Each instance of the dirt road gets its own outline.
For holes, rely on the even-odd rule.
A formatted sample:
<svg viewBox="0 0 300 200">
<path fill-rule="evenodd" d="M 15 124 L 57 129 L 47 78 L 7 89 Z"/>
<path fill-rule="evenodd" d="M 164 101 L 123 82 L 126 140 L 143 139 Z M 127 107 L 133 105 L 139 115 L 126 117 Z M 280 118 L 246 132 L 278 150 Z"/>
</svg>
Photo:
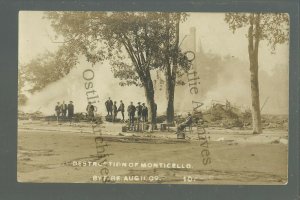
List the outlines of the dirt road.
<svg viewBox="0 0 300 200">
<path fill-rule="evenodd" d="M 185 184 L 283 184 L 287 182 L 287 145 L 281 142 L 281 138 L 286 138 L 287 134 L 281 132 L 265 131 L 264 135 L 254 136 L 245 131 L 217 130 L 209 130 L 211 138 L 208 147 L 211 158 L 211 164 L 203 165 L 201 153 L 203 149 L 198 140 L 177 141 L 174 133 L 164 133 L 160 132 L 140 134 L 136 133 L 121 134 L 117 131 L 111 131 L 115 134 L 105 134 L 107 129 L 112 130 L 110 123 L 103 128 L 103 141 L 109 146 L 105 146 L 105 153 L 110 154 L 105 158 L 111 163 L 107 167 L 109 171 L 108 175 L 111 183 L 162 183 Z M 97 155 L 95 139 L 96 135 L 87 131 L 89 127 L 81 128 L 80 132 L 77 127 L 66 126 L 58 128 L 50 124 L 52 129 L 38 123 L 25 124 L 19 124 L 18 143 L 18 182 L 94 183 L 100 183 L 104 181 L 94 177 L 101 177 L 100 172 L 103 166 L 92 166 L 92 163 L 100 163 Z M 153 167 L 154 162 L 163 164 L 174 163 L 179 166 L 173 168 L 163 167 Z M 128 166 L 113 166 L 117 163 L 124 163 Z M 142 167 L 140 163 L 150 163 L 150 166 Z M 189 138 L 194 138 L 195 134 L 190 134 Z M 128 167 L 129 163 L 138 163 Z"/>
</svg>

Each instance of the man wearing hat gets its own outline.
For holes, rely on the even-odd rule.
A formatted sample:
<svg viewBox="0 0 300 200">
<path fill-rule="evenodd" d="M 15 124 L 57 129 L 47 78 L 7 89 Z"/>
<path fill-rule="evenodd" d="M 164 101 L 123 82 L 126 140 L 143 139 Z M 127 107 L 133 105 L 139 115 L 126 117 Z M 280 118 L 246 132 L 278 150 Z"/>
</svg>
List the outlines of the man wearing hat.
<svg viewBox="0 0 300 200">
<path fill-rule="evenodd" d="M 113 109 L 113 121 L 114 123 L 117 117 L 118 111 L 117 107 L 117 103 L 118 102 L 114 101 L 113 107 L 112 111 Z"/>
<path fill-rule="evenodd" d="M 105 105 L 107 110 L 108 116 L 111 115 L 112 115 L 113 107 L 113 102 L 110 97 L 109 97 L 107 101 L 106 100 Z"/>
<path fill-rule="evenodd" d="M 137 104 L 136 109 L 138 117 L 138 121 L 140 121 L 142 116 L 142 106 L 140 102 L 138 102 L 138 106 Z"/>
<path fill-rule="evenodd" d="M 147 122 L 148 120 L 148 109 L 145 105 L 145 103 L 143 103 L 142 106 L 142 118 L 143 122 Z"/>
<path fill-rule="evenodd" d="M 127 111 L 129 116 L 130 126 L 131 128 L 134 124 L 134 120 L 136 108 L 133 104 L 133 102 L 130 102 L 132 103 L 128 106 Z"/>
<path fill-rule="evenodd" d="M 120 111 L 122 115 L 122 119 L 124 122 L 124 116 L 125 106 L 123 102 L 121 101 L 123 100 L 120 100 L 120 104 L 118 110 L 119 111 Z"/>
<path fill-rule="evenodd" d="M 63 103 L 61 105 L 61 110 L 63 119 L 67 118 L 66 117 L 67 111 L 67 103 L 66 105 L 64 100 Z"/>
</svg>

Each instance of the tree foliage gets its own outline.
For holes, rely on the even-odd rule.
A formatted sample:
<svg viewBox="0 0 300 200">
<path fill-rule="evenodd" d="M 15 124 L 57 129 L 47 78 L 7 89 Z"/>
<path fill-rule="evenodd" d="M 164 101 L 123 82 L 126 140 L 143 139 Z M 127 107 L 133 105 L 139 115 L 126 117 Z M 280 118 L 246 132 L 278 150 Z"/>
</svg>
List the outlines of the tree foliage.
<svg viewBox="0 0 300 200">
<path fill-rule="evenodd" d="M 78 61 L 78 57 L 74 56 L 74 52 L 73 52 L 71 47 L 67 45 L 62 45 L 57 52 L 53 53 L 47 52 L 39 56 L 32 60 L 27 64 L 21 65 L 20 69 L 22 70 L 22 80 L 28 83 L 28 91 L 32 93 L 36 92 L 41 90 L 48 85 L 62 78 L 67 75 L 70 71 L 72 67 L 76 66 Z"/>
<path fill-rule="evenodd" d="M 147 13 L 137 12 L 113 12 L 109 13 L 105 12 L 47 12 L 46 17 L 51 20 L 51 24 L 57 34 L 63 36 L 64 42 L 72 45 L 74 50 L 81 54 L 85 55 L 87 61 L 95 64 L 104 60 L 110 60 L 110 64 L 115 77 L 121 80 L 120 85 L 130 85 L 143 86 L 145 79 L 149 78 L 148 75 L 150 71 L 156 69 L 163 70 L 165 59 L 165 41 L 167 37 L 164 31 L 166 23 L 163 18 L 167 15 L 171 15 L 172 20 L 176 14 L 168 13 L 157 13 L 151 12 Z M 181 54 L 180 60 L 184 69 L 187 64 L 184 59 L 184 55 Z M 186 14 L 183 14 L 182 21 L 186 19 Z M 170 54 L 172 54 L 176 49 L 172 48 Z M 173 41 L 169 41 L 171 47 Z M 169 38 L 174 38 L 173 35 Z"/>
<path fill-rule="evenodd" d="M 25 78 L 24 68 L 20 67 L 18 69 L 18 105 L 25 105 L 25 104 L 27 100 L 27 98 L 25 94 L 24 95 L 25 81 L 26 83 Z"/>
<path fill-rule="evenodd" d="M 282 44 L 289 41 L 289 15 L 286 13 L 225 13 L 225 20 L 228 24 L 230 29 L 234 32 L 238 29 L 251 26 L 250 24 L 255 25 L 254 30 L 254 37 L 260 40 L 266 40 L 268 45 L 271 47 L 273 53 L 277 44 Z M 248 33 L 247 37 L 250 35 Z"/>
<path fill-rule="evenodd" d="M 101 12 L 46 12 L 44 17 L 51 20 L 51 25 L 56 33 L 55 40 L 63 39 L 63 41 L 55 41 L 61 44 L 59 50 L 53 53 L 47 52 L 37 57 L 27 64 L 22 66 L 26 72 L 25 80 L 29 82 L 32 87 L 29 91 L 32 92 L 39 91 L 49 84 L 60 79 L 70 72 L 70 69 L 78 63 L 78 57 L 83 54 L 87 61 L 93 64 L 106 60 L 110 60 L 111 69 L 115 77 L 120 79 L 120 85 L 124 86 L 128 85 L 143 86 L 141 79 L 145 79 L 151 70 L 165 70 L 166 58 L 172 59 L 174 54 L 179 55 L 178 61 L 182 70 L 188 70 L 189 64 L 183 53 L 178 49 L 174 48 L 174 33 L 177 13 L 156 13 L 120 12 L 113 13 Z M 165 29 L 166 25 L 165 19 L 166 15 L 170 18 L 169 27 L 171 35 L 166 35 Z M 187 14 L 181 13 L 181 21 L 186 20 Z M 183 71 L 175 70 L 179 77 L 183 76 Z M 170 43 L 167 45 L 165 41 L 168 36 Z M 171 47 L 167 53 L 165 46 Z"/>
<path fill-rule="evenodd" d="M 179 35 L 179 23 L 185 21 L 187 17 L 186 13 L 141 12 L 140 12 L 45 12 L 45 18 L 49 19 L 56 34 L 55 39 L 58 40 L 63 39 L 63 41 L 55 41 L 62 44 L 60 50 L 55 53 L 47 53 L 35 59 L 25 67 L 28 73 L 26 78 L 32 85 L 31 92 L 38 91 L 50 83 L 60 79 L 70 72 L 70 69 L 77 64 L 79 56 L 83 55 L 87 61 L 94 65 L 105 60 L 109 60 L 114 77 L 120 79 L 120 86 L 132 85 L 144 87 L 147 101 L 150 108 L 150 114 L 155 112 L 154 89 L 151 75 L 151 71 L 154 70 L 165 72 L 166 79 L 170 80 L 171 85 L 168 89 L 172 88 L 174 94 L 175 83 L 183 83 L 178 79 L 189 69 L 190 63 L 183 52 L 182 53 L 178 45 Z"/>
<path fill-rule="evenodd" d="M 186 19 L 187 14 L 183 13 L 142 12 L 47 12 L 45 17 L 49 19 L 54 30 L 57 34 L 57 38 L 64 38 L 63 43 L 72 47 L 73 54 L 82 55 L 86 57 L 87 61 L 93 64 L 106 60 L 110 60 L 110 66 L 115 78 L 120 78 L 120 86 L 131 85 L 140 86 L 144 88 L 146 98 L 147 102 L 150 107 L 150 120 L 156 118 L 156 113 L 154 96 L 154 89 L 151 74 L 152 69 L 166 72 L 166 77 L 175 81 L 177 75 L 181 75 L 178 69 L 188 70 L 189 66 L 186 56 L 182 53 L 178 47 L 179 29 L 179 23 Z"/>
</svg>

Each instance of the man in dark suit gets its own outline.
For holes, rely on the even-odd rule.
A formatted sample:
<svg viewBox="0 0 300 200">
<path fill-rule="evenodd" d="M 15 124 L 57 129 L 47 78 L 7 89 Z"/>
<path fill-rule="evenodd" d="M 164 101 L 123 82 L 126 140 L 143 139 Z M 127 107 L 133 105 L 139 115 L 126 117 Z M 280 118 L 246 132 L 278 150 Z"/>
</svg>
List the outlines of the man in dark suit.
<svg viewBox="0 0 300 200">
<path fill-rule="evenodd" d="M 112 115 L 113 106 L 113 102 L 110 98 L 110 96 L 107 101 L 105 103 L 106 108 L 108 113 L 108 115 Z"/>
<path fill-rule="evenodd" d="M 130 102 L 132 103 L 128 106 L 127 111 L 129 116 L 130 126 L 133 126 L 134 124 L 134 118 L 136 109 L 134 105 L 133 106 L 133 102 Z"/>
<path fill-rule="evenodd" d="M 67 106 L 68 114 L 68 118 L 71 124 L 72 120 L 72 119 L 74 115 L 74 106 L 72 101 L 71 100 Z"/>
<path fill-rule="evenodd" d="M 142 116 L 142 106 L 140 102 L 138 102 L 138 106 L 137 104 L 136 109 L 138 117 L 138 121 L 140 121 Z"/>
<path fill-rule="evenodd" d="M 124 102 L 123 104 L 122 100 L 120 100 L 120 105 L 118 109 L 118 111 L 120 111 L 122 115 L 122 119 L 124 122 L 124 117 L 125 107 Z"/>
<path fill-rule="evenodd" d="M 142 106 L 142 118 L 143 122 L 147 122 L 148 120 L 148 109 L 145 105 L 145 103 L 143 103 Z"/>
<path fill-rule="evenodd" d="M 67 113 L 67 103 L 66 105 L 64 100 L 63 103 L 62 102 L 61 107 L 62 117 L 65 118 Z"/>
<path fill-rule="evenodd" d="M 115 122 L 118 112 L 117 105 L 116 103 L 118 102 L 114 101 L 113 108 L 112 107 L 113 113 L 113 122 Z"/>
<path fill-rule="evenodd" d="M 57 105 L 55 107 L 55 112 L 57 117 L 57 121 L 59 121 L 59 119 L 61 112 L 61 107 L 60 102 L 57 102 Z"/>
</svg>

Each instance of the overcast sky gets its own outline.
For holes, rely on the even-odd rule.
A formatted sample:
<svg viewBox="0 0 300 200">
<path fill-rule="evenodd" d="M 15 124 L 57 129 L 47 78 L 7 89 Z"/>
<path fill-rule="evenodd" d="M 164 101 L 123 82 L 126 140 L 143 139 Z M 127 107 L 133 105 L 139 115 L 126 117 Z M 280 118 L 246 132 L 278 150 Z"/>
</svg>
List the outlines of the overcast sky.
<svg viewBox="0 0 300 200">
<path fill-rule="evenodd" d="M 185 35 L 189 33 L 189 29 L 194 26 L 197 29 L 196 34 L 197 42 L 201 41 L 204 51 L 222 55 L 223 56 L 229 55 L 234 56 L 242 60 L 248 60 L 247 44 L 246 33 L 246 29 L 239 30 L 234 34 L 229 30 L 227 25 L 224 20 L 224 13 L 190 13 L 189 17 L 185 23 L 181 24 L 180 29 L 181 39 Z M 35 11 L 20 11 L 19 16 L 19 63 L 26 63 L 47 50 L 52 51 L 56 50 L 59 44 L 53 43 L 55 35 L 51 28 L 50 23 L 47 19 L 43 19 L 43 12 Z M 259 55 L 260 66 L 267 71 L 269 71 L 277 64 L 288 65 L 288 45 L 278 45 L 276 52 L 276 54 L 270 54 L 270 48 L 263 42 L 261 42 Z"/>
</svg>

